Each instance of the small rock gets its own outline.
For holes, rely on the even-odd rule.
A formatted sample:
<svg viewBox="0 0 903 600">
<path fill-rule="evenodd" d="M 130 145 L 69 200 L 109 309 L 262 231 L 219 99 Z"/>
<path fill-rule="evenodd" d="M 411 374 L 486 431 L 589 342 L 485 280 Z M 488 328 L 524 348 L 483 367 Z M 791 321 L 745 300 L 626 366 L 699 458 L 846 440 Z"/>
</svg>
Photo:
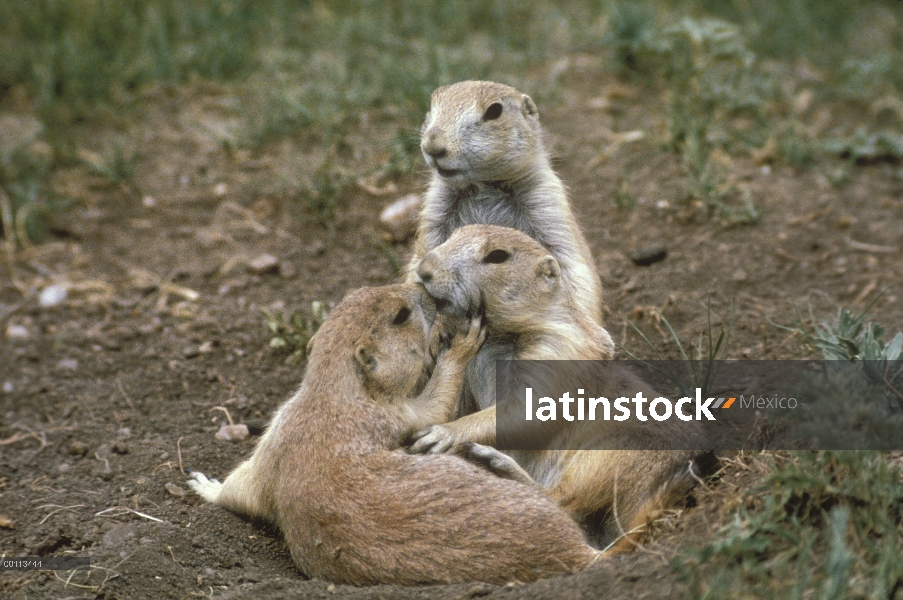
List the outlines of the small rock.
<svg viewBox="0 0 903 600">
<path fill-rule="evenodd" d="M 275 256 L 268 254 L 264 254 L 255 258 L 248 263 L 248 266 L 252 273 L 263 275 L 264 274 L 275 274 L 279 272 L 279 261 Z"/>
<path fill-rule="evenodd" d="M 126 439 L 132 436 L 132 431 L 130 427 L 123 427 L 118 430 L 118 436 L 121 438 Z"/>
<path fill-rule="evenodd" d="M 14 386 L 12 382 L 10 381 L 5 381 L 3 384 L 2 389 L 4 393 L 9 394 L 13 392 L 14 390 Z"/>
<path fill-rule="evenodd" d="M 202 343 L 199 347 L 198 352 L 202 354 L 206 354 L 212 352 L 213 348 L 213 342 L 208 340 Z"/>
<path fill-rule="evenodd" d="M 746 272 L 742 269 L 738 269 L 733 272 L 731 277 L 733 281 L 738 282 L 742 282 L 747 280 L 748 276 Z"/>
<path fill-rule="evenodd" d="M 323 255 L 326 251 L 326 246 L 321 240 L 317 240 L 311 244 L 310 249 L 313 254 L 318 256 Z"/>
<path fill-rule="evenodd" d="M 39 296 L 39 303 L 41 307 L 46 308 L 56 307 L 67 299 L 67 290 L 65 287 L 58 285 L 51 285 L 43 289 Z"/>
<path fill-rule="evenodd" d="M 182 355 L 186 358 L 190 359 L 199 356 L 201 352 L 199 348 L 193 346 L 189 346 L 182 350 Z"/>
<path fill-rule="evenodd" d="M 114 442 L 111 448 L 112 452 L 116 453 L 121 455 L 128 454 L 129 450 L 127 443 L 123 440 L 119 439 Z"/>
<path fill-rule="evenodd" d="M 0 514 L 0 528 L 10 529 L 14 529 L 14 525 L 12 520 Z"/>
<path fill-rule="evenodd" d="M 216 197 L 221 197 L 225 196 L 228 190 L 227 184 L 223 183 L 216 184 L 213 189 L 213 192 Z"/>
<path fill-rule="evenodd" d="M 170 482 L 165 484 L 166 490 L 172 495 L 178 497 L 184 497 L 187 493 L 187 491 L 179 486 Z"/>
<path fill-rule="evenodd" d="M 236 425 L 223 425 L 215 436 L 218 439 L 234 442 L 243 441 L 249 437 L 249 428 L 244 424 L 238 424 Z"/>
<path fill-rule="evenodd" d="M 62 474 L 68 473 L 71 469 L 71 465 L 67 463 L 63 463 L 57 466 L 57 468 L 58 472 Z"/>
<path fill-rule="evenodd" d="M 381 225 L 387 230 L 392 242 L 402 242 L 413 236 L 417 228 L 422 200 L 420 194 L 410 194 L 389 204 L 381 213 L 379 219 Z"/>
<path fill-rule="evenodd" d="M 656 245 L 640 249 L 629 253 L 628 257 L 636 266 L 648 266 L 662 261 L 667 257 L 668 251 L 665 246 Z"/>
<path fill-rule="evenodd" d="M 84 456 L 88 451 L 88 446 L 84 443 L 78 440 L 74 440 L 69 443 L 68 448 L 68 454 L 75 456 Z"/>
<path fill-rule="evenodd" d="M 267 424 L 264 420 L 252 419 L 253 420 L 248 420 L 245 424 L 247 427 L 250 434 L 255 436 L 262 435 L 265 430 Z"/>
<path fill-rule="evenodd" d="M 152 208 L 156 206 L 157 204 L 156 200 L 151 196 L 150 195 L 146 195 L 145 197 L 144 195 L 142 202 L 145 207 Z"/>
<path fill-rule="evenodd" d="M 70 358 L 71 359 L 62 359 L 57 365 L 57 369 L 70 370 L 77 370 L 79 365 L 78 361 Z"/>
<path fill-rule="evenodd" d="M 21 325 L 9 324 L 7 327 L 5 334 L 7 338 L 14 339 L 24 339 L 29 337 L 29 331 L 26 327 Z"/>
<path fill-rule="evenodd" d="M 856 222 L 855 218 L 848 215 L 844 215 L 837 218 L 837 226 L 841 228 L 845 228 L 849 227 Z"/>
<path fill-rule="evenodd" d="M 136 537 L 135 531 L 131 525 L 124 523 L 122 524 L 118 524 L 111 528 L 103 537 L 103 546 L 107 548 L 111 548 L 115 549 L 123 545 L 130 540 Z"/>
</svg>

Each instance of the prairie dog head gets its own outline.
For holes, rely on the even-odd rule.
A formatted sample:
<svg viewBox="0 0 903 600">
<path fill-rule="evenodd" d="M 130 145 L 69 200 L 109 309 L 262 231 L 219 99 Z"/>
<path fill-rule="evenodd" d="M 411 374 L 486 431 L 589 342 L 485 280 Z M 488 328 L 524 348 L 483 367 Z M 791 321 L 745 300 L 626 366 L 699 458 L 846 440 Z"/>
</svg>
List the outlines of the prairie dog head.
<svg viewBox="0 0 903 600">
<path fill-rule="evenodd" d="M 537 153 L 542 151 L 539 118 L 536 106 L 530 97 L 509 86 L 492 82 L 466 81 L 436 89 L 431 96 L 431 105 L 421 132 L 421 149 L 427 164 L 443 180 L 451 184 L 464 185 L 478 181 L 508 181 L 529 174 Z"/>
<path fill-rule="evenodd" d="M 509 228 L 491 225 L 468 225 L 455 230 L 447 241 L 428 253 L 417 267 L 417 276 L 443 313 L 458 316 L 483 308 L 489 333 L 525 333 L 539 329 L 542 323 L 555 313 L 554 309 L 562 302 L 563 293 L 560 268 L 556 259 L 540 244 L 522 232 Z"/>
<path fill-rule="evenodd" d="M 436 314 L 434 302 L 420 285 L 402 284 L 373 288 L 362 288 L 349 293 L 333 311 L 311 341 L 310 363 L 335 359 L 352 362 L 356 373 L 368 394 L 379 402 L 418 395 L 429 379 L 434 363 L 430 350 L 432 337 L 431 330 Z"/>
</svg>

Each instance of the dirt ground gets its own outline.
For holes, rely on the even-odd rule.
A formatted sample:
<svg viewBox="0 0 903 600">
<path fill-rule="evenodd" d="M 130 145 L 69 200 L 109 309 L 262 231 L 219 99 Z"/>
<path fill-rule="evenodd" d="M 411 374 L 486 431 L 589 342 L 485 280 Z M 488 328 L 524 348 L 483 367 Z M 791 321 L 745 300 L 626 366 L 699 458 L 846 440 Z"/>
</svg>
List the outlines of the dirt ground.
<svg viewBox="0 0 903 600">
<path fill-rule="evenodd" d="M 270 336 L 259 308 L 309 311 L 312 300 L 335 304 L 352 288 L 395 281 L 389 261 L 367 233 L 386 202 L 425 187 L 426 170 L 397 182 L 399 190 L 380 196 L 354 185 L 340 196 L 333 237 L 312 216 L 290 184 L 304 161 L 321 161 L 316 144 L 303 134 L 256 151 L 227 152 L 214 134 L 234 118 L 220 89 L 158 90 L 147 95 L 141 116 L 113 122 L 140 150 L 133 186 L 115 187 L 79 168 L 55 172 L 54 189 L 76 201 L 68 210 L 52 214 L 53 240 L 15 255 L 15 287 L 7 265 L 0 270 L 0 432 L 0 518 L 0 554 L 7 556 L 65 554 L 90 556 L 94 570 L 74 574 L 14 571 L 0 572 L 0 595 L 10 598 L 185 598 L 189 597 L 488 598 L 668 597 L 681 592 L 668 563 L 683 545 L 703 542 L 754 475 L 729 462 L 719 478 L 696 492 L 694 505 L 658 524 L 652 542 L 634 554 L 605 561 L 577 574 L 507 588 L 475 584 L 430 588 L 352 588 L 304 578 L 294 567 L 278 533 L 202 502 L 187 489 L 183 467 L 222 477 L 251 452 L 257 437 L 234 443 L 214 438 L 228 411 L 235 422 L 265 421 L 299 384 L 304 366 L 267 347 Z M 661 310 L 685 340 L 703 330 L 709 293 L 714 315 L 726 315 L 731 299 L 736 303 L 730 357 L 752 359 L 809 357 L 800 340 L 768 323 L 793 324 L 796 306 L 812 305 L 817 316 L 829 317 L 839 305 L 862 309 L 878 291 L 890 286 L 871 313 L 893 333 L 903 328 L 903 178 L 900 164 L 884 162 L 855 166 L 844 186 L 834 187 L 818 165 L 803 170 L 734 155 L 724 166 L 732 182 L 747 189 L 763 217 L 756 225 L 730 228 L 686 208 L 680 160 L 661 143 L 664 101 L 638 86 L 574 65 L 566 75 L 560 103 L 540 109 L 549 144 L 604 280 L 610 331 L 617 342 L 637 352 L 645 349 L 627 325 L 628 318 L 672 351 L 652 313 Z M 363 116 L 339 158 L 348 168 L 364 171 L 387 160 L 395 123 Z M 657 243 L 669 248 L 666 260 L 647 267 L 636 267 L 625 254 Z M 37 293 L 54 282 L 68 288 L 67 299 L 54 307 L 41 307 Z M 625 171 L 636 208 L 617 208 L 613 196 Z M 265 253 L 278 258 L 278 268 L 254 269 L 251 262 Z M 645 131 L 644 139 L 619 143 L 615 132 Z M 17 118 L 17 107 L 0 107 Z M 403 259 L 409 246 L 395 247 Z"/>
</svg>

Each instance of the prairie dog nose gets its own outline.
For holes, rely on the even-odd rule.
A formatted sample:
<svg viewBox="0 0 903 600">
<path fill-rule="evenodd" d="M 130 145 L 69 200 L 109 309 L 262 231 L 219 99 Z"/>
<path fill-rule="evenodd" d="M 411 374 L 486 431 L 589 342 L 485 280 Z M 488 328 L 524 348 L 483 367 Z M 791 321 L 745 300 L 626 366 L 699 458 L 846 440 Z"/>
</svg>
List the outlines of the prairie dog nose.
<svg viewBox="0 0 903 600">
<path fill-rule="evenodd" d="M 424 153 L 434 158 L 442 158 L 447 155 L 447 146 L 443 135 L 438 131 L 430 131 L 425 135 L 420 147 Z"/>
<path fill-rule="evenodd" d="M 417 267 L 416 271 L 417 275 L 421 282 L 425 284 L 430 282 L 433 278 L 438 266 L 436 257 L 431 251 L 423 258 Z"/>
</svg>

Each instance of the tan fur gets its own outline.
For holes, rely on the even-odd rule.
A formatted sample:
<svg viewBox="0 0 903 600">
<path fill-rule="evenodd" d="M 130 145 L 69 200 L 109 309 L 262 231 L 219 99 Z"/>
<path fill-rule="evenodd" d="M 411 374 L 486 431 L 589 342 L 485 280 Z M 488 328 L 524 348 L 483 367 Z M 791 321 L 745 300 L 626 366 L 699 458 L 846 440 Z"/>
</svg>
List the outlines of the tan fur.
<svg viewBox="0 0 903 600">
<path fill-rule="evenodd" d="M 414 279 L 414 270 L 424 255 L 446 241 L 457 227 L 472 224 L 491 224 L 519 229 L 547 248 L 560 264 L 565 291 L 577 309 L 588 319 L 601 327 L 603 306 L 601 284 L 590 249 L 573 215 L 564 186 L 552 169 L 543 142 L 537 107 L 530 97 L 509 86 L 493 82 L 467 81 L 439 88 L 432 93 L 430 109 L 422 129 L 421 148 L 425 159 L 433 174 L 424 202 L 414 253 L 410 262 L 409 281 Z M 597 343 L 611 355 L 614 345 L 603 328 Z M 501 105 L 501 113 L 494 118 L 486 111 L 494 105 Z M 485 402 L 477 399 L 483 409 Z"/>
<path fill-rule="evenodd" d="M 573 521 L 539 490 L 496 476 L 454 455 L 410 456 L 399 447 L 411 431 L 452 418 L 467 362 L 473 357 L 486 333 L 475 318 L 434 361 L 431 357 L 436 338 L 429 327 L 436 313 L 428 296 L 416 285 L 400 285 L 352 291 L 333 312 L 313 339 L 306 375 L 300 390 L 280 408 L 251 458 L 238 467 L 221 485 L 195 473 L 190 485 L 207 499 L 236 512 L 272 520 L 281 528 L 295 563 L 306 575 L 349 584 L 416 584 L 479 581 L 498 583 L 532 580 L 585 567 L 598 556 Z M 399 324 L 405 310 L 411 313 Z"/>
<path fill-rule="evenodd" d="M 546 360 L 601 360 L 609 357 L 602 329 L 571 303 L 556 259 L 536 241 L 516 230 L 488 225 L 472 225 L 457 229 L 448 241 L 428 253 L 416 270 L 430 294 L 452 314 L 471 309 L 482 302 L 491 340 L 509 340 L 496 345 L 495 359 Z M 683 494 L 693 483 L 687 467 L 695 453 L 680 451 L 616 450 L 573 450 L 565 451 L 511 452 L 512 457 L 576 519 L 582 521 L 600 514 L 608 516 L 603 535 L 610 538 L 642 526 L 648 517 Z M 413 450 L 440 452 L 465 441 L 495 446 L 495 407 L 419 432 Z M 642 437 L 652 435 L 674 442 L 679 435 L 695 439 L 702 434 L 692 425 L 650 421 L 632 432 L 626 423 L 586 422 L 582 429 L 569 429 L 570 447 L 577 447 L 599 435 L 621 440 L 624 447 L 642 447 Z M 611 399 L 640 391 L 649 399 L 659 395 L 627 371 L 612 365 L 596 393 Z M 469 369 L 481 383 L 495 392 L 495 362 L 472 363 Z"/>
</svg>

